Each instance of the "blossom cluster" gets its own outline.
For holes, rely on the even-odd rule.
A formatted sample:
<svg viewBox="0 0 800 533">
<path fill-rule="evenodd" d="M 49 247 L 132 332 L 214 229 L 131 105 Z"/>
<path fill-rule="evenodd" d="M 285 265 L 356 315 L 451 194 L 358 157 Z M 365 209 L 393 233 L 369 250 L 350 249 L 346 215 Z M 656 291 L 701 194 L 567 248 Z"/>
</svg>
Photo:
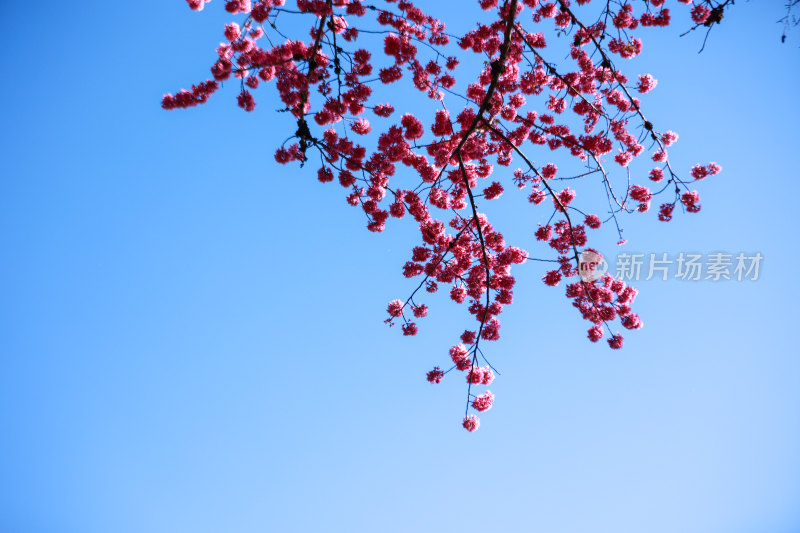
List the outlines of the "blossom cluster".
<svg viewBox="0 0 800 533">
<path fill-rule="evenodd" d="M 606 4 L 602 15 L 590 24 L 579 10 L 591 0 L 478 0 L 487 16 L 460 37 L 448 34 L 444 23 L 407 0 L 384 0 L 381 6 L 354 0 L 296 0 L 290 8 L 284 0 L 229 0 L 223 9 L 243 19 L 225 25 L 208 80 L 161 100 L 167 110 L 201 105 L 225 82 L 238 83 L 237 105 L 249 113 L 257 108 L 255 89 L 270 84 L 292 121 L 293 138 L 275 151 L 276 162 L 308 164 L 312 150 L 322 157 L 315 174 L 321 183 L 338 182 L 345 190 L 345 202 L 364 211 L 367 230 L 380 234 L 393 219 L 412 219 L 419 232 L 409 260 L 402 266 L 402 276 L 421 280 L 408 298 L 389 302 L 387 324 L 400 324 L 404 336 L 416 335 L 429 306 L 420 300 L 442 289 L 474 319 L 450 350 L 451 369 L 436 367 L 427 373 L 428 382 L 439 383 L 450 370 L 464 371 L 468 387 L 464 427 L 473 432 L 481 422 L 469 410 L 484 412 L 490 408 L 495 396 L 488 391 L 475 395 L 474 387 L 490 385 L 496 374 L 483 354 L 482 343 L 500 339 L 500 314 L 514 299 L 515 278 L 511 271 L 533 256 L 508 242 L 478 206 L 504 198 L 512 183 L 527 196 L 534 218 L 544 222 L 529 231 L 556 267 L 543 273 L 543 283 L 553 287 L 568 279 L 565 295 L 591 325 L 587 336 L 595 343 L 608 331 L 610 348 L 622 348 L 623 338 L 610 327 L 615 320 L 628 330 L 642 328 L 642 320 L 630 309 L 637 290 L 607 276 L 597 280 L 581 280 L 577 272 L 580 255 L 589 246 L 587 229 L 595 230 L 624 213 L 647 212 L 656 195 L 674 195 L 659 207 L 658 219 L 669 222 L 678 206 L 690 214 L 700 210 L 699 194 L 686 186 L 721 171 L 716 163 L 696 165 L 685 179 L 670 164 L 667 149 L 679 139 L 674 131 L 660 131 L 645 117 L 639 97 L 656 89 L 658 80 L 649 73 L 628 77 L 619 66 L 644 51 L 643 41 L 632 33 L 640 27 L 669 26 L 672 15 L 662 0 Z M 437 109 L 432 112 L 397 112 L 394 105 L 377 98 L 381 87 L 405 80 Z M 609 205 L 595 206 L 593 215 L 578 209 L 576 190 L 558 184 L 568 178 L 598 183 Z M 306 16 L 308 32 L 287 39 L 278 29 L 278 16 L 285 12 Z M 458 85 L 460 58 L 471 53 L 485 59 L 483 70 Z M 686 14 L 696 23 L 707 20 L 709 10 L 699 3 Z M 559 169 L 548 154 L 573 159 L 577 171 Z M 637 157 L 647 162 L 648 170 L 630 180 L 628 173 Z M 465 100 L 446 108 L 445 96 L 460 91 Z M 186 0 L 192 10 L 201 11 L 210 0 Z M 551 44 L 544 33 L 554 31 L 568 37 Z M 624 177 L 625 187 L 614 186 L 617 174 Z M 641 183 L 663 183 L 656 192 Z M 381 44 L 362 44 L 381 34 Z"/>
</svg>

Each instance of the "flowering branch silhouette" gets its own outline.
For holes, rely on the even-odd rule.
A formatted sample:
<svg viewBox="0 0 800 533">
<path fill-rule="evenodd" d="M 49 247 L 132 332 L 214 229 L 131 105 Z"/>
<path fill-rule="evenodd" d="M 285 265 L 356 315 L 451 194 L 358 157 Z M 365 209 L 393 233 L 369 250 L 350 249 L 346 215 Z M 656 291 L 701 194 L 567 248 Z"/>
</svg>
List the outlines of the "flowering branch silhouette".
<svg viewBox="0 0 800 533">
<path fill-rule="evenodd" d="M 621 215 L 647 212 L 655 196 L 667 195 L 657 214 L 660 221 L 670 222 L 678 205 L 690 214 L 700 211 L 699 194 L 689 186 L 721 171 L 715 162 L 692 166 L 685 178 L 669 161 L 668 150 L 678 139 L 676 132 L 658 130 L 643 112 L 639 96 L 654 90 L 658 81 L 649 73 L 630 78 L 617 65 L 642 53 L 643 42 L 631 34 L 639 27 L 668 27 L 672 15 L 662 0 L 606 0 L 600 10 L 591 11 L 590 0 L 478 0 L 487 17 L 464 35 L 449 34 L 444 23 L 408 1 L 386 0 L 378 6 L 355 0 L 296 0 L 293 10 L 283 0 L 229 0 L 223 4 L 227 12 L 245 17 L 241 24 L 228 23 L 208 80 L 162 98 L 162 108 L 170 110 L 203 104 L 229 79 L 239 80 L 238 106 L 251 113 L 257 105 L 253 92 L 263 84 L 271 84 L 297 129 L 274 153 L 277 163 L 306 165 L 312 153 L 320 155 L 316 178 L 324 184 L 336 180 L 347 190 L 346 203 L 364 210 L 369 232 L 382 233 L 390 219 L 414 218 L 421 236 L 402 272 L 406 278 L 422 277 L 407 299 L 388 302 L 386 324 L 400 323 L 404 335 L 415 335 L 429 308 L 420 293 L 437 293 L 440 284 L 449 285 L 449 299 L 466 306 L 478 325 L 465 330 L 449 351 L 452 366 L 446 371 L 437 366 L 426 374 L 429 382 L 438 383 L 453 370 L 463 371 L 468 387 L 463 427 L 474 432 L 481 423 L 475 413 L 490 410 L 495 397 L 488 389 L 476 394 L 476 387 L 490 385 L 498 373 L 485 357 L 482 343 L 500 339 L 500 313 L 513 302 L 513 267 L 531 260 L 554 263 L 541 279 L 553 287 L 567 279 L 565 294 L 589 325 L 587 336 L 594 343 L 606 336 L 610 348 L 622 348 L 624 337 L 611 328 L 616 319 L 628 331 L 642 328 L 642 320 L 631 308 L 638 291 L 609 275 L 586 275 L 581 257 L 592 252 L 587 234 L 612 220 L 622 243 Z M 478 204 L 500 199 L 509 185 L 525 191 L 540 223 L 532 232 L 552 256 L 538 259 L 517 246 L 509 245 Z M 395 120 L 395 105 L 376 99 L 380 88 L 407 78 L 432 109 L 429 113 L 421 102 Z M 690 31 L 719 23 L 732 2 L 678 0 L 689 6 Z M 604 199 L 596 209 L 584 211 L 575 206 L 576 190 L 557 186 L 565 181 L 600 185 Z M 457 87 L 456 74 L 464 71 L 460 60 L 474 52 L 485 60 L 476 80 Z M 308 18 L 308 33 L 288 36 L 279 27 L 283 14 Z M 577 167 L 568 172 L 547 161 L 549 152 L 566 155 Z M 649 173 L 632 172 L 631 162 L 649 153 Z M 464 104 L 454 117 L 444 102 L 449 96 Z M 187 0 L 192 10 L 203 11 L 208 0 Z M 546 57 L 566 53 L 569 59 L 560 64 Z M 380 52 L 388 63 L 379 68 L 373 55 Z M 412 177 L 413 186 L 400 186 Z"/>
</svg>

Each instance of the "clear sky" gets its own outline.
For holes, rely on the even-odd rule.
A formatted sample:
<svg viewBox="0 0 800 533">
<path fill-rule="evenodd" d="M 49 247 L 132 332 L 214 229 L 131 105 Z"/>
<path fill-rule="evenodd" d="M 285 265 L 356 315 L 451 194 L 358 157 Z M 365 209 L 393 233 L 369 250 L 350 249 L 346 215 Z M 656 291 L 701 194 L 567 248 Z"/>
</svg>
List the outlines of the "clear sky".
<svg viewBox="0 0 800 533">
<path fill-rule="evenodd" d="M 3 65 L 0 202 L 0 531 L 12 533 L 191 533 L 481 531 L 570 533 L 797 533 L 800 528 L 800 352 L 797 348 L 798 241 L 797 235 L 800 30 L 780 45 L 781 1 L 736 3 L 699 55 L 699 36 L 677 39 L 685 24 L 647 33 L 642 60 L 660 83 L 644 100 L 653 121 L 681 134 L 670 159 L 682 169 L 715 159 L 724 173 L 701 184 L 703 211 L 663 225 L 651 214 L 626 218 L 627 253 L 761 253 L 764 259 L 758 281 L 641 281 L 638 308 L 646 328 L 628 334 L 621 352 L 587 342 L 584 325 L 559 288 L 544 287 L 540 264 L 518 266 L 515 304 L 505 311 L 501 339 L 486 352 L 502 374 L 491 387 L 498 398 L 474 435 L 460 428 L 465 392 L 461 378 L 430 386 L 423 373 L 447 360 L 447 349 L 470 319 L 443 296 L 428 300 L 432 311 L 415 339 L 382 325 L 387 300 L 406 296 L 413 285 L 399 275 L 414 243 L 411 223 L 394 224 L 381 236 L 365 231 L 363 214 L 345 205 L 341 187 L 317 183 L 313 168 L 278 167 L 271 158 L 274 147 L 295 130 L 266 89 L 252 115 L 235 107 L 235 88 L 229 85 L 205 107 L 170 114 L 159 108 L 160 96 L 206 77 L 225 18 L 219 0 L 201 14 L 191 13 L 184 1 L 0 3 Z M 531 237 L 538 215 L 519 202 L 520 210 L 498 215 L 512 235 Z M 441 1 L 432 14 L 448 14 L 454 30 L 468 28 L 474 11 Z"/>
</svg>

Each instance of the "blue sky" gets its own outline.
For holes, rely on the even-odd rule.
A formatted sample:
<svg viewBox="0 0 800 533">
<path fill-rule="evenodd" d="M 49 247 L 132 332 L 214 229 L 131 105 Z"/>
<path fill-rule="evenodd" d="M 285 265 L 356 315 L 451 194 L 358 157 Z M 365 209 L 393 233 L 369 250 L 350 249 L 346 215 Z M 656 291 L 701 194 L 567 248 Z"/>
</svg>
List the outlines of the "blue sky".
<svg viewBox="0 0 800 533">
<path fill-rule="evenodd" d="M 386 303 L 413 288 L 399 273 L 416 238 L 410 223 L 392 225 L 380 236 L 365 231 L 362 213 L 345 205 L 340 187 L 319 184 L 312 168 L 278 167 L 272 149 L 294 130 L 266 90 L 255 113 L 247 114 L 235 107 L 235 89 L 229 86 L 206 107 L 168 114 L 159 108 L 160 95 L 205 78 L 225 17 L 216 1 L 202 14 L 191 13 L 182 0 L 144 2 L 0 4 L 5 82 L 1 87 L 3 173 L 0 182 L 0 244 L 3 250 L 0 319 L 0 530 L 18 533 L 330 532 L 487 531 L 566 533 L 793 533 L 800 530 L 800 354 L 796 347 L 797 219 L 798 31 L 780 46 L 780 2 L 744 2 L 730 10 L 700 55 L 698 37 L 676 38 L 685 25 L 646 33 L 644 63 L 660 83 L 643 101 L 653 121 L 682 135 L 669 156 L 681 168 L 715 159 L 724 173 L 701 184 L 703 211 L 663 225 L 651 214 L 625 219 L 628 253 L 759 252 L 765 257 L 758 282 L 639 282 L 638 310 L 647 326 L 627 335 L 623 351 L 588 343 L 584 326 L 559 289 L 544 287 L 539 264 L 518 266 L 515 303 L 504 312 L 502 338 L 486 353 L 502 374 L 491 387 L 498 399 L 475 435 L 460 428 L 464 395 L 461 379 L 428 385 L 423 372 L 446 361 L 448 348 L 469 319 L 443 296 L 429 300 L 431 312 L 414 339 L 382 325 Z M 507 238 L 529 239 L 539 219 L 521 200 L 508 200 L 520 209 L 497 213 L 498 227 L 508 226 Z M 450 24 L 455 30 L 468 28 L 474 11 L 464 8 Z M 614 235 L 603 234 L 612 255 Z"/>
</svg>

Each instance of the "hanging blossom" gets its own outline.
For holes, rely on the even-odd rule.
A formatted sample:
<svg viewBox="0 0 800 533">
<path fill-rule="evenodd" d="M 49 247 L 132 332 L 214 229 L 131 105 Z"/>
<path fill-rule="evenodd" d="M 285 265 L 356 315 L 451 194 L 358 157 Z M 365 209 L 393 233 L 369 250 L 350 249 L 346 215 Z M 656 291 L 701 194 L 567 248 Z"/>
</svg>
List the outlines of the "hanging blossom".
<svg viewBox="0 0 800 533">
<path fill-rule="evenodd" d="M 622 244 L 619 215 L 649 211 L 653 199 L 662 198 L 657 218 L 669 222 L 677 209 L 691 214 L 700 211 L 700 196 L 688 186 L 721 172 L 717 163 L 696 164 L 685 177 L 669 161 L 667 149 L 679 140 L 675 131 L 660 131 L 646 116 L 639 97 L 656 89 L 657 81 L 650 73 L 627 75 L 621 69 L 646 48 L 635 32 L 641 27 L 665 27 L 673 16 L 662 0 L 605 4 L 598 19 L 583 13 L 590 0 L 540 2 L 536 0 L 479 0 L 486 17 L 463 35 L 449 35 L 445 23 L 408 1 L 310 0 L 219 0 L 223 10 L 240 18 L 223 27 L 207 80 L 162 98 L 162 108 L 172 110 L 202 105 L 227 82 L 237 85 L 236 102 L 247 113 L 259 109 L 255 91 L 271 85 L 286 114 L 289 139 L 273 155 L 279 164 L 314 164 L 320 183 L 337 183 L 344 189 L 346 203 L 365 212 L 367 230 L 380 234 L 393 220 L 406 219 L 418 228 L 417 241 L 401 271 L 405 278 L 418 280 L 409 296 L 388 302 L 386 324 L 397 325 L 405 336 L 416 336 L 429 309 L 426 301 L 441 289 L 472 317 L 443 360 L 449 363 L 426 372 L 429 383 L 439 383 L 452 371 L 464 374 L 468 392 L 463 427 L 472 433 L 481 423 L 470 411 L 485 412 L 493 405 L 494 393 L 476 390 L 493 382 L 497 373 L 485 355 L 486 344 L 501 338 L 501 313 L 513 302 L 517 268 L 534 256 L 506 239 L 481 210 L 488 202 L 501 202 L 516 188 L 530 203 L 530 233 L 539 254 L 553 266 L 540 272 L 544 285 L 562 288 L 579 315 L 590 323 L 587 336 L 592 343 L 605 339 L 611 349 L 621 349 L 625 340 L 613 323 L 626 330 L 637 330 L 644 324 L 632 308 L 637 290 L 608 275 L 597 278 L 580 276 L 581 253 L 594 251 L 589 244 L 590 233 L 612 222 Z M 420 105 L 402 112 L 381 96 L 383 86 L 402 83 L 430 102 L 430 114 Z M 699 25 L 721 21 L 721 8 L 698 4 L 686 9 L 685 18 Z M 582 180 L 598 186 L 606 203 L 590 205 L 562 180 Z M 472 53 L 485 62 L 480 74 L 458 81 L 459 64 Z M 306 31 L 290 34 L 278 28 L 290 12 L 306 22 Z M 549 159 L 550 155 L 574 161 L 574 168 L 560 168 Z M 186 0 L 193 11 L 202 11 L 211 0 Z M 646 170 L 631 170 L 637 160 L 645 162 Z M 554 31 L 563 38 L 545 38 Z M 360 142 L 371 138 L 371 149 Z"/>
</svg>

